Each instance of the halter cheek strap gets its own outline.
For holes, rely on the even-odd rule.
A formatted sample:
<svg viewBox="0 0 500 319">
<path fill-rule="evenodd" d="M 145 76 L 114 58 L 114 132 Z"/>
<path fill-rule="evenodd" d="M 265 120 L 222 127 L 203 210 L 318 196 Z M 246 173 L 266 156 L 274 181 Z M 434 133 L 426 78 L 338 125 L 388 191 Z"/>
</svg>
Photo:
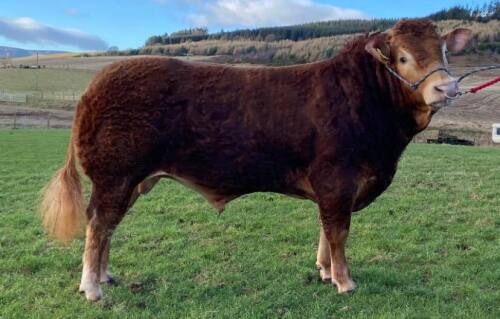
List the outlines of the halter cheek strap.
<svg viewBox="0 0 500 319">
<path fill-rule="evenodd" d="M 444 72 L 451 76 L 451 73 L 448 68 L 448 63 L 446 54 L 447 50 L 446 43 L 443 43 L 442 50 L 442 55 L 443 59 L 444 67 L 438 67 L 432 70 L 425 75 L 419 80 L 417 82 L 411 83 L 401 76 L 393 69 L 388 66 L 389 58 L 382 53 L 380 49 L 377 49 L 377 51 L 382 58 L 385 66 L 388 71 L 393 75 L 412 89 L 415 90 L 425 81 L 433 74 L 437 72 Z"/>
</svg>

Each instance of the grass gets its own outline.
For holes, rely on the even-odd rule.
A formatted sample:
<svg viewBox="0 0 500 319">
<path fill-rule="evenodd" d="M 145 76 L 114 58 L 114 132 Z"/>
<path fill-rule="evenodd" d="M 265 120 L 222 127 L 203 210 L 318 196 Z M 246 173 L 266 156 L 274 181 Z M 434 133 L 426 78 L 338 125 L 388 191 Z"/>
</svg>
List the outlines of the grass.
<svg viewBox="0 0 500 319">
<path fill-rule="evenodd" d="M 111 260 L 112 270 L 121 283 L 116 287 L 104 286 L 105 299 L 95 304 L 88 303 L 77 291 L 81 267 L 82 241 L 78 240 L 65 249 L 49 241 L 42 230 L 35 209 L 40 190 L 54 172 L 64 161 L 69 132 L 65 130 L 0 130 L 0 318 L 148 318 L 470 318 L 500 318 L 500 244 L 499 149 L 413 144 L 404 155 L 393 184 L 376 202 L 354 217 L 347 251 L 353 277 L 358 283 L 358 292 L 349 296 L 337 295 L 333 287 L 319 282 L 314 264 L 318 233 L 317 211 L 312 203 L 273 194 L 253 194 L 231 203 L 223 215 L 218 215 L 196 194 L 173 182 L 163 181 L 147 196 L 140 199 L 118 228 L 114 236 Z"/>
<path fill-rule="evenodd" d="M 68 52 L 64 53 L 60 53 L 48 54 L 40 55 L 38 56 L 38 60 L 42 65 L 46 60 L 50 60 L 58 58 L 59 59 L 65 59 L 74 57 L 74 56 L 78 54 L 74 52 Z M 30 55 L 32 56 L 20 57 L 12 59 L 12 62 L 17 65 L 18 64 L 22 64 L 35 65 L 37 60 L 37 56 L 35 55 Z"/>
<path fill-rule="evenodd" d="M 0 90 L 26 93 L 41 92 L 59 92 L 64 91 L 69 92 L 76 91 L 80 92 L 84 90 L 95 73 L 83 70 L 47 69 L 0 69 Z"/>
</svg>

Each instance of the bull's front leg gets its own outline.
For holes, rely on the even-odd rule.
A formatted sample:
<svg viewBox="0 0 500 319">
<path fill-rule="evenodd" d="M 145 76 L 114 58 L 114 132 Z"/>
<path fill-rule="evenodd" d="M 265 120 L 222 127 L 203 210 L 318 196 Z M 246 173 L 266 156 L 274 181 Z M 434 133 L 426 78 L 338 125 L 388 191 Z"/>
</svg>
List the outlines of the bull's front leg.
<svg viewBox="0 0 500 319">
<path fill-rule="evenodd" d="M 320 212 L 321 229 L 317 263 L 320 269 L 320 273 L 322 280 L 327 280 L 331 279 L 332 283 L 336 285 L 339 293 L 344 293 L 353 291 L 356 286 L 350 275 L 345 255 L 345 246 L 349 231 L 354 196 L 356 192 L 356 188 L 347 178 L 343 181 L 338 177 L 347 172 L 342 171 L 342 174 L 327 174 L 323 173 L 319 178 L 314 181 L 313 186 L 317 195 Z"/>
<path fill-rule="evenodd" d="M 343 212 L 331 210 L 327 208 L 320 208 L 322 226 L 326 238 L 329 244 L 331 260 L 331 269 L 330 274 L 332 282 L 337 286 L 339 293 L 343 293 L 353 291 L 356 286 L 350 275 L 345 255 L 345 245 L 348 237 L 351 213 L 343 211 Z M 322 274 L 327 275 L 327 271 Z"/>
<path fill-rule="evenodd" d="M 331 267 L 331 261 L 330 246 L 329 242 L 326 237 L 322 226 L 320 226 L 320 237 L 318 246 L 317 259 L 316 264 L 319 270 L 321 279 L 324 282 L 332 282 Z"/>
</svg>

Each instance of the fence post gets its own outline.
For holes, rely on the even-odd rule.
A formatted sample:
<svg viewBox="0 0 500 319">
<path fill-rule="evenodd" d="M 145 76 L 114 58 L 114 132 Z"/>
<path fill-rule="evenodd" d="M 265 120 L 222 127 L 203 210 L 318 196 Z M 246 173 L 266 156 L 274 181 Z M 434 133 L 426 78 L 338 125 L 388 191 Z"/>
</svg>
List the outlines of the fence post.
<svg viewBox="0 0 500 319">
<path fill-rule="evenodd" d="M 51 128 L 50 127 L 51 114 L 49 112 L 47 119 L 47 128 Z"/>
<path fill-rule="evenodd" d="M 16 129 L 17 121 L 17 112 L 14 113 L 14 118 L 13 129 Z"/>
</svg>

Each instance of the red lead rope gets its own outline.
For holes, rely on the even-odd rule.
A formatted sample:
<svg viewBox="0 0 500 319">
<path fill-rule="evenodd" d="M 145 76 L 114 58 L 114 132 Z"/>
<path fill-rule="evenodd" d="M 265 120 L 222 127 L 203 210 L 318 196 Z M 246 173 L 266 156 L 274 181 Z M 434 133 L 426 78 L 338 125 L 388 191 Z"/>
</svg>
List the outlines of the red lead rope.
<svg viewBox="0 0 500 319">
<path fill-rule="evenodd" d="M 476 93 L 481 90 L 494 84 L 498 82 L 500 82 L 500 76 L 492 80 L 475 87 L 471 88 L 468 92 L 472 93 Z"/>
</svg>

